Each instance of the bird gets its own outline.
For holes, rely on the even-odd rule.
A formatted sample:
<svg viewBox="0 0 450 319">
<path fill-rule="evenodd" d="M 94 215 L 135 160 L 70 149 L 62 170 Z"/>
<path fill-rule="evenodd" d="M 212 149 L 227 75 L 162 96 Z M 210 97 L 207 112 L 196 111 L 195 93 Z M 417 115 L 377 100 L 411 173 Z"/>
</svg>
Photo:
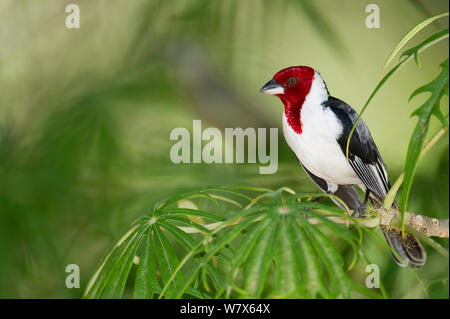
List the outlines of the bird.
<svg viewBox="0 0 450 319">
<path fill-rule="evenodd" d="M 282 124 L 284 137 L 288 145 L 295 155 L 306 173 L 322 191 L 334 195 L 342 200 L 357 217 L 364 218 L 368 200 L 375 207 L 381 207 L 388 192 L 391 187 L 386 166 L 366 124 L 361 118 L 358 122 L 349 142 L 347 158 L 347 142 L 351 131 L 359 116 L 353 108 L 343 101 L 330 95 L 326 84 L 319 72 L 308 66 L 292 66 L 279 71 L 260 89 L 261 93 L 277 96 L 284 105 L 284 111 L 282 117 Z M 403 235 L 399 228 L 388 226 L 380 226 L 387 242 L 392 248 L 391 252 L 395 262 L 402 267 L 421 268 L 425 263 L 427 257 L 424 249 L 417 238 L 413 235 L 407 232 Z M 365 194 L 362 202 L 355 186 L 359 187 Z M 338 206 L 344 207 L 339 201 L 332 199 Z M 393 206 L 398 207 L 394 201 Z"/>
</svg>

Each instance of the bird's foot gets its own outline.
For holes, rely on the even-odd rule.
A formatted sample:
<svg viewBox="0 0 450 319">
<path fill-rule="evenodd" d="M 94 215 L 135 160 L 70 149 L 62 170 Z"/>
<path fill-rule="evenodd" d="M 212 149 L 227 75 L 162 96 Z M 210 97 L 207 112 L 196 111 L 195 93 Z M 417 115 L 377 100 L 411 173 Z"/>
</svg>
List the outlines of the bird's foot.
<svg viewBox="0 0 450 319">
<path fill-rule="evenodd" d="M 354 218 L 366 218 L 366 213 L 367 205 L 365 204 L 363 204 L 354 210 L 351 216 Z"/>
</svg>

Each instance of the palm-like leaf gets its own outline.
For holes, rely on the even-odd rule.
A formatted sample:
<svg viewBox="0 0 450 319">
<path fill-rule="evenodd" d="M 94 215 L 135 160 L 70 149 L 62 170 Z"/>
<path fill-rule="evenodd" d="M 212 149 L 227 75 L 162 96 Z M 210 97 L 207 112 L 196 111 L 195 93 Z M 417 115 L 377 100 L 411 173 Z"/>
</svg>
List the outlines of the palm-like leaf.
<svg viewBox="0 0 450 319">
<path fill-rule="evenodd" d="M 339 237 L 352 246 L 354 257 L 350 266 L 355 264 L 359 255 L 360 234 L 331 221 L 327 217 L 336 215 L 349 219 L 347 212 L 325 204 L 311 202 L 316 196 L 312 194 L 295 194 L 284 188 L 274 192 L 260 189 L 218 187 L 172 197 L 155 205 L 151 215 L 140 219 L 118 242 L 105 257 L 90 282 L 84 296 L 88 298 L 123 297 L 127 282 L 134 282 L 134 298 L 181 298 L 187 296 L 198 298 L 221 297 L 270 298 L 318 298 L 351 297 L 353 291 L 371 297 L 380 297 L 377 293 L 360 285 L 347 274 L 343 258 L 330 239 L 315 223 L 321 223 L 333 237 Z M 205 207 L 200 209 L 193 203 L 190 208 L 177 207 L 177 203 L 188 198 Z M 130 270 L 135 259 L 139 259 L 135 278 L 129 278 Z M 215 213 L 208 208 L 209 202 L 215 203 Z M 185 253 L 176 248 L 176 241 Z M 194 217 L 203 224 L 193 222 Z"/>
</svg>

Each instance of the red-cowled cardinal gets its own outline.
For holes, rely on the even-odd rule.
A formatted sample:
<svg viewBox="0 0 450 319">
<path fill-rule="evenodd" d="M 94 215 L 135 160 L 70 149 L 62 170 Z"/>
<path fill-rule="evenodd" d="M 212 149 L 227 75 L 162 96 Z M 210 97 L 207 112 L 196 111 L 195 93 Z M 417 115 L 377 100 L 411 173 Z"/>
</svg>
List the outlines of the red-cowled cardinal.
<svg viewBox="0 0 450 319">
<path fill-rule="evenodd" d="M 346 147 L 349 134 L 358 117 L 356 111 L 343 101 L 330 96 L 324 80 L 313 68 L 305 66 L 294 66 L 279 71 L 274 76 L 260 91 L 266 94 L 275 95 L 280 98 L 285 108 L 283 115 L 283 130 L 286 141 L 297 157 L 304 170 L 322 191 L 333 194 L 342 199 L 348 206 L 362 218 L 369 198 L 374 206 L 381 205 L 389 190 L 390 186 L 386 167 L 368 128 L 363 120 L 359 121 L 351 138 L 349 146 L 349 159 L 346 158 Z M 403 267 L 408 265 L 413 268 L 419 268 L 423 266 L 426 260 L 426 253 L 416 237 L 408 233 L 403 238 L 399 229 L 388 227 L 381 227 L 388 243 L 399 255 L 392 254 L 397 264 Z M 353 185 L 359 186 L 365 193 L 364 203 L 360 198 Z"/>
</svg>

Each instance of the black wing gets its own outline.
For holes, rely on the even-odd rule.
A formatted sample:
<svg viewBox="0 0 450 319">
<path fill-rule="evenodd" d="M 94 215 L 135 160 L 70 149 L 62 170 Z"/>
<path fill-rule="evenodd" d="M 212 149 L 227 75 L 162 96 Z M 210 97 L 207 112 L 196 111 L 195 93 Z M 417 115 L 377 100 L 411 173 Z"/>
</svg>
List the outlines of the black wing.
<svg viewBox="0 0 450 319">
<path fill-rule="evenodd" d="M 374 196 L 373 200 L 380 203 L 384 200 L 390 188 L 386 166 L 375 144 L 368 128 L 361 118 L 356 127 L 349 144 L 349 162 L 351 166 L 365 185 L 368 191 Z M 397 264 L 403 267 L 407 265 L 413 268 L 421 268 L 424 264 L 426 260 L 426 253 L 416 237 L 408 233 L 403 237 L 399 229 L 382 226 L 383 233 L 388 243 L 396 252 L 398 256 L 392 252 L 392 255 Z M 338 141 L 344 154 L 346 154 L 346 149 L 348 137 L 352 128 L 359 115 L 348 105 L 344 101 L 331 97 L 324 104 L 325 107 L 329 107 L 338 117 L 344 121 L 344 131 L 338 139 Z"/>
<path fill-rule="evenodd" d="M 375 197 L 378 202 L 382 202 L 386 196 L 390 188 L 387 171 L 386 167 L 368 128 L 361 118 L 352 135 L 349 146 L 349 163 L 367 188 Z M 346 149 L 348 137 L 352 128 L 359 115 L 349 105 L 342 101 L 331 96 L 324 104 L 325 107 L 329 107 L 343 123 L 344 131 L 338 139 L 338 141 L 344 154 L 346 154 Z"/>
</svg>

